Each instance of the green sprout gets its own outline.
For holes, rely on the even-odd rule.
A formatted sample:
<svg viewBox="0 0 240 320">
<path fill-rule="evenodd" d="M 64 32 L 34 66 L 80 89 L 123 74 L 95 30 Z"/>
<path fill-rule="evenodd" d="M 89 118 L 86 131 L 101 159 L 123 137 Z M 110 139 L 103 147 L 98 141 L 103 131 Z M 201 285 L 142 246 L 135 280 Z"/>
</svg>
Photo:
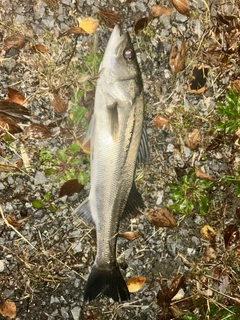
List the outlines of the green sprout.
<svg viewBox="0 0 240 320">
<path fill-rule="evenodd" d="M 226 94 L 225 103 L 219 103 L 217 104 L 218 110 L 217 109 L 218 114 L 222 115 L 223 117 L 220 122 L 216 123 L 216 127 L 219 131 L 223 131 L 226 133 L 233 133 L 240 128 L 240 97 L 237 92 L 236 90 L 231 90 Z"/>
<path fill-rule="evenodd" d="M 187 214 L 191 213 L 194 209 L 198 210 L 199 215 L 203 215 L 206 214 L 210 200 L 208 196 L 207 190 L 212 187 L 212 182 L 207 180 L 203 180 L 198 178 L 192 169 L 187 175 L 183 176 L 182 183 L 172 183 L 169 185 L 170 189 L 170 196 L 174 203 L 170 207 L 175 213 L 180 214 Z"/>
</svg>

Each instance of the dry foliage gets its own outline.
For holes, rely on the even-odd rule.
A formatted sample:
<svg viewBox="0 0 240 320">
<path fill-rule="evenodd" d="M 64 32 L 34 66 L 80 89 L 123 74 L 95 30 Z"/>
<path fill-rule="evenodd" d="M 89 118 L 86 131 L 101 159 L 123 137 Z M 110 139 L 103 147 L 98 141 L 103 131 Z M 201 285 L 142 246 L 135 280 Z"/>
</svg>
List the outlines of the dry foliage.
<svg viewBox="0 0 240 320">
<path fill-rule="evenodd" d="M 172 3 L 176 10 L 180 13 L 187 16 L 190 16 L 189 6 L 186 0 L 171 0 Z"/>
<path fill-rule="evenodd" d="M 176 74 L 184 69 L 185 65 L 186 48 L 186 44 L 184 38 L 185 37 L 182 37 L 180 50 L 178 50 L 178 48 L 177 44 L 175 44 L 172 46 L 172 50 L 170 54 L 169 60 L 169 64 L 172 72 Z"/>
<path fill-rule="evenodd" d="M 166 208 L 161 208 L 155 208 L 150 210 L 146 213 L 147 217 L 152 224 L 157 227 L 167 227 L 172 228 L 176 227 L 176 221 L 174 217 Z"/>
<path fill-rule="evenodd" d="M 146 281 L 146 278 L 144 277 L 139 276 L 135 276 L 135 277 L 130 278 L 126 283 L 129 291 L 130 293 L 139 291 L 142 287 Z"/>
<path fill-rule="evenodd" d="M 159 17 L 165 14 L 169 16 L 172 14 L 173 9 L 171 8 L 157 5 L 153 5 L 152 8 L 153 15 L 156 17 Z"/>
</svg>

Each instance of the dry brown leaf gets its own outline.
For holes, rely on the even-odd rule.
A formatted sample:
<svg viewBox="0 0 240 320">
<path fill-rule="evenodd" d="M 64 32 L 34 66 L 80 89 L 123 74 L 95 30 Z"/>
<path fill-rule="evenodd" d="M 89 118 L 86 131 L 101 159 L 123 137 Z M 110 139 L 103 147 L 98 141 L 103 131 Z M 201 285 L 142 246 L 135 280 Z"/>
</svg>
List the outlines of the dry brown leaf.
<svg viewBox="0 0 240 320">
<path fill-rule="evenodd" d="M 3 115 L 11 117 L 14 121 L 23 122 L 28 122 L 29 120 L 30 113 L 28 109 L 20 104 L 14 102 L 10 102 L 5 100 L 1 101 L 0 102 L 0 115 Z"/>
<path fill-rule="evenodd" d="M 1 297 L 0 302 L 0 315 L 1 315 L 8 318 L 13 319 L 16 317 L 16 306 L 14 302 L 8 301 L 6 300 L 5 302 Z"/>
<path fill-rule="evenodd" d="M 0 114 L 0 134 L 6 132 L 8 132 L 12 134 L 16 134 L 22 132 L 22 130 L 21 128 L 11 117 L 3 115 Z"/>
<path fill-rule="evenodd" d="M 104 24 L 107 28 L 112 29 L 113 29 L 115 25 L 120 24 L 121 24 L 121 18 L 119 14 L 112 10 L 99 10 L 101 11 L 97 12 L 97 15 L 99 19 L 99 22 Z"/>
<path fill-rule="evenodd" d="M 131 231 L 130 232 L 126 232 L 122 234 L 118 234 L 118 238 L 119 237 L 126 239 L 130 241 L 132 241 L 138 238 L 140 236 L 136 233 Z"/>
<path fill-rule="evenodd" d="M 160 208 L 155 208 L 150 210 L 146 213 L 147 217 L 152 224 L 157 227 L 169 227 L 171 228 L 176 227 L 176 221 L 173 215 L 165 208 L 164 208 L 158 207 Z"/>
<path fill-rule="evenodd" d="M 153 17 L 151 14 L 150 16 L 144 17 L 140 19 L 135 23 L 134 30 L 136 36 L 138 36 L 140 31 L 141 31 L 146 28 L 148 24 L 153 18 Z"/>
<path fill-rule="evenodd" d="M 99 20 L 95 19 L 91 17 L 87 17 L 89 18 L 85 18 L 80 21 L 79 26 L 79 27 L 83 29 L 86 33 L 91 34 L 95 32 L 99 25 Z"/>
<path fill-rule="evenodd" d="M 25 133 L 30 139 L 43 140 L 50 138 L 52 135 L 51 131 L 44 125 L 42 124 L 32 124 L 27 127 L 26 127 L 24 131 Z"/>
<path fill-rule="evenodd" d="M 240 233 L 237 226 L 238 225 L 232 224 L 226 227 L 224 231 L 224 241 L 226 249 L 234 244 L 237 245 L 235 244 L 239 241 L 240 235 Z"/>
<path fill-rule="evenodd" d="M 81 34 L 86 35 L 86 33 L 81 27 L 77 26 L 70 28 L 66 31 L 63 33 L 59 35 L 59 39 L 60 38 L 64 36 L 68 36 L 72 34 L 76 34 L 77 35 Z"/>
<path fill-rule="evenodd" d="M 195 173 L 198 178 L 200 179 L 212 181 L 215 180 L 210 176 L 197 167 L 193 168 L 195 169 Z"/>
<path fill-rule="evenodd" d="M 41 44 L 37 44 L 33 46 L 32 45 L 32 49 L 36 52 L 47 53 L 49 51 L 47 47 L 45 45 Z"/>
<path fill-rule="evenodd" d="M 172 50 L 170 54 L 169 60 L 169 64 L 172 71 L 173 72 L 176 74 L 184 69 L 185 65 L 186 48 L 186 44 L 183 36 L 182 39 L 180 50 L 178 50 L 178 48 L 177 44 L 175 44 L 172 46 Z"/>
<path fill-rule="evenodd" d="M 172 14 L 173 9 L 171 8 L 157 5 L 153 5 L 152 7 L 152 11 L 155 17 L 159 17 L 165 14 L 169 16 Z"/>
<path fill-rule="evenodd" d="M 133 277 L 128 280 L 127 280 L 126 284 L 128 288 L 129 292 L 136 292 L 140 290 L 146 281 L 146 278 L 144 277 L 138 276 L 134 276 L 136 277 Z"/>
<path fill-rule="evenodd" d="M 183 286 L 184 282 L 184 276 L 182 274 L 178 274 L 171 282 L 171 284 L 169 290 L 168 295 L 171 300 L 175 297 L 181 287 Z"/>
<path fill-rule="evenodd" d="M 6 219 L 10 225 L 14 226 L 16 228 L 20 228 L 23 224 L 23 222 L 21 222 L 17 221 L 14 215 L 13 214 L 9 214 L 6 218 Z"/>
<path fill-rule="evenodd" d="M 60 94 L 56 94 L 55 92 L 54 97 L 54 98 L 51 102 L 51 104 L 57 112 L 62 113 L 66 111 L 68 107 L 68 105 L 62 98 Z"/>
<path fill-rule="evenodd" d="M 8 50 L 11 48 L 20 49 L 24 47 L 25 43 L 25 37 L 21 34 L 17 34 L 12 36 L 11 36 L 4 39 L 3 48 L 3 50 L 7 51 Z"/>
<path fill-rule="evenodd" d="M 73 179 L 68 181 L 67 181 L 61 186 L 59 194 L 59 197 L 62 197 L 66 195 L 69 196 L 73 195 L 74 193 L 78 193 L 85 187 L 79 183 L 77 179 Z"/>
<path fill-rule="evenodd" d="M 201 143 L 202 137 L 201 133 L 199 129 L 194 129 L 194 130 L 188 133 L 186 137 L 186 143 L 189 148 L 193 150 L 195 150 L 199 145 Z"/>
<path fill-rule="evenodd" d="M 153 125 L 156 126 L 162 126 L 160 127 L 167 125 L 169 121 L 168 119 L 160 115 L 155 115 L 153 119 Z"/>
<path fill-rule="evenodd" d="M 200 233 L 201 231 L 201 234 L 203 238 L 212 242 L 214 242 L 216 238 L 216 233 L 213 228 L 208 225 L 206 225 L 202 227 Z"/>
<path fill-rule="evenodd" d="M 189 17 L 190 15 L 189 6 L 187 2 L 185 1 L 187 0 L 171 0 L 173 5 L 178 12 Z"/>
<path fill-rule="evenodd" d="M 8 99 L 7 97 L 6 101 L 13 102 L 17 103 L 21 105 L 26 106 L 25 99 L 25 98 L 22 94 L 22 93 L 17 90 L 13 89 L 9 87 L 8 88 Z"/>
</svg>

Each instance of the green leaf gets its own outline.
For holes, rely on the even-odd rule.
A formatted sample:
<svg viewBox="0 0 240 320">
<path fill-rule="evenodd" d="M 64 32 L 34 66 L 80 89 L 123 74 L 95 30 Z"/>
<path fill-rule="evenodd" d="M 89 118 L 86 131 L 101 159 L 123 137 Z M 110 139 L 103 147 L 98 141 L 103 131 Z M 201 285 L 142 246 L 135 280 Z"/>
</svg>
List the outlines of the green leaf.
<svg viewBox="0 0 240 320">
<path fill-rule="evenodd" d="M 89 174 L 86 172 L 83 171 L 79 173 L 77 177 L 78 181 L 81 185 L 86 185 L 88 183 L 89 179 Z"/>
<path fill-rule="evenodd" d="M 50 151 L 46 150 L 42 150 L 40 153 L 40 158 L 42 162 L 49 161 L 53 160 L 53 155 Z"/>
<path fill-rule="evenodd" d="M 61 149 L 63 150 L 58 150 L 56 154 L 57 154 L 58 159 L 62 162 L 66 163 L 68 159 L 68 157 L 66 153 L 66 150 L 64 149 L 65 150 Z"/>
<path fill-rule="evenodd" d="M 68 148 L 69 152 L 73 155 L 80 151 L 81 149 L 80 145 L 78 143 L 75 143 L 71 144 Z"/>
<path fill-rule="evenodd" d="M 45 195 L 44 194 L 44 199 L 47 203 L 48 202 L 51 200 L 51 191 L 47 191 Z"/>
<path fill-rule="evenodd" d="M 32 201 L 32 204 L 33 208 L 38 209 L 42 208 L 44 205 L 44 204 L 41 200 L 35 199 Z"/>
</svg>

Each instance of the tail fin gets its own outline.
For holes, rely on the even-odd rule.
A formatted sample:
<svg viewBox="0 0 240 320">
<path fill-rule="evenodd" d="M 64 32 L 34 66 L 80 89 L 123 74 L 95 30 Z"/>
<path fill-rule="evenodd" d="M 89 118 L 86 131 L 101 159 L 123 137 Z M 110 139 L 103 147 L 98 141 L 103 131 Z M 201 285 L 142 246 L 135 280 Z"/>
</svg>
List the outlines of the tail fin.
<svg viewBox="0 0 240 320">
<path fill-rule="evenodd" d="M 119 267 L 115 266 L 111 269 L 104 269 L 93 266 L 93 267 L 89 276 L 87 282 L 84 294 L 84 300 L 88 300 L 90 301 L 94 299 L 101 293 L 110 297 L 114 300 L 117 301 L 121 300 L 122 301 L 130 299 L 130 295 L 126 284 L 120 272 Z"/>
</svg>

